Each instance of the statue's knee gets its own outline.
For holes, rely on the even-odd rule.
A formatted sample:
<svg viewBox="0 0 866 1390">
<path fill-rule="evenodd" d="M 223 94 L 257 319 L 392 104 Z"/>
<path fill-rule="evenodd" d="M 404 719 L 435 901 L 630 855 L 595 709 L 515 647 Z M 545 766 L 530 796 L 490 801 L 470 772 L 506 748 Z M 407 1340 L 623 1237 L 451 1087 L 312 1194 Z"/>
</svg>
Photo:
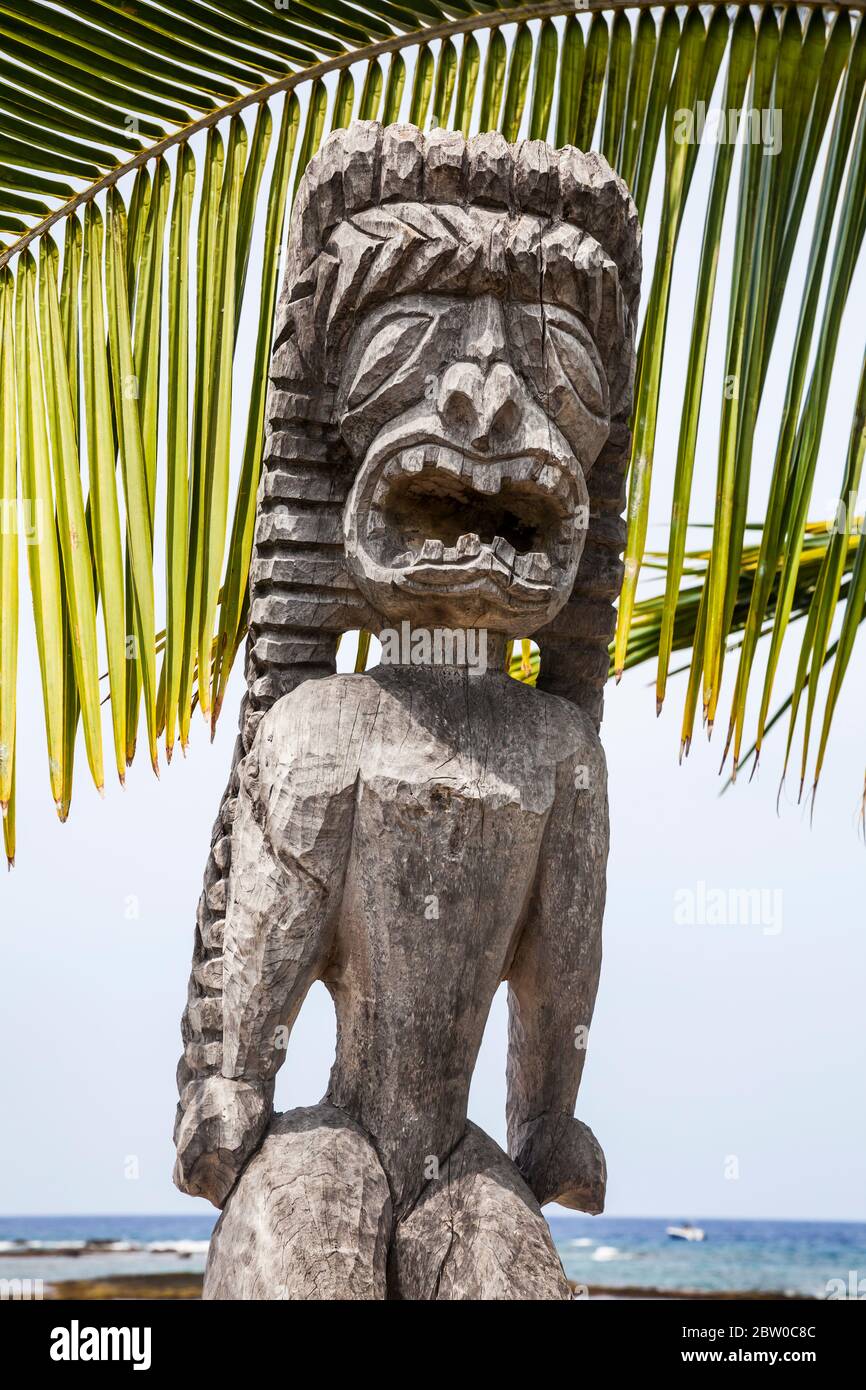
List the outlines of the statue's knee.
<svg viewBox="0 0 866 1390">
<path fill-rule="evenodd" d="M 390 1266 L 390 1284 L 395 1297 L 413 1300 L 569 1300 L 571 1292 L 539 1205 L 509 1158 L 489 1136 L 470 1123 L 465 1137 L 441 1167 L 439 1178 L 430 1181 L 412 1211 L 395 1227 Z"/>
<path fill-rule="evenodd" d="M 244 1171 L 228 1201 L 212 1238 L 204 1289 L 205 1299 L 384 1299 L 387 1251 L 391 1233 L 391 1207 L 388 1183 L 370 1139 L 359 1126 L 333 1107 L 324 1104 L 283 1113 L 272 1120 L 261 1146 Z"/>
</svg>

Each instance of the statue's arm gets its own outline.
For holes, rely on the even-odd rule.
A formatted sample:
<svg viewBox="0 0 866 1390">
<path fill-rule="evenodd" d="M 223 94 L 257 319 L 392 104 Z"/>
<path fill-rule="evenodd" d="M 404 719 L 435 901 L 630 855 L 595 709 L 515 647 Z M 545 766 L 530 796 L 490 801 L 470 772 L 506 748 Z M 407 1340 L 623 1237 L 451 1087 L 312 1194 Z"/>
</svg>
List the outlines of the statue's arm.
<svg viewBox="0 0 866 1390">
<path fill-rule="evenodd" d="M 588 728 L 579 752 L 557 768 L 557 789 L 540 856 L 534 892 L 509 973 L 508 1144 L 510 1154 L 540 1203 L 554 1201 L 592 1213 L 604 1209 L 605 1159 L 592 1131 L 573 1117 L 599 978 L 609 832 L 605 756 L 594 730 Z"/>
<path fill-rule="evenodd" d="M 222 958 L 217 960 L 211 992 L 186 1011 L 184 1030 L 186 1041 L 176 1142 L 175 1182 L 184 1190 L 222 1206 L 244 1163 L 258 1144 L 271 1116 L 274 1078 L 285 1057 L 289 1034 L 311 983 L 322 973 L 330 950 L 351 835 L 352 779 L 345 764 L 324 768 L 304 737 L 303 711 L 275 712 L 265 722 L 242 767 L 233 827 Z M 198 1035 L 198 1022 L 210 1027 L 207 1044 Z"/>
</svg>

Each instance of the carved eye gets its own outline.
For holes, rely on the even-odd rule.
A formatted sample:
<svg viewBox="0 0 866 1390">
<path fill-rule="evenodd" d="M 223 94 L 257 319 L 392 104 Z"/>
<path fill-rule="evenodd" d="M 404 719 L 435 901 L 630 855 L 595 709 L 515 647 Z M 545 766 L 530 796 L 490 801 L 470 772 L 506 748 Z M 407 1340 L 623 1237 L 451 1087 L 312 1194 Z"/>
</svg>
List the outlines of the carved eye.
<svg viewBox="0 0 866 1390">
<path fill-rule="evenodd" d="M 586 412 L 594 416 L 606 416 L 608 408 L 608 388 L 597 350 L 590 333 L 579 318 L 558 306 L 514 305 L 510 317 L 510 331 L 512 340 L 541 399 L 547 401 L 552 395 L 575 394 Z"/>
<path fill-rule="evenodd" d="M 347 401 L 348 408 L 353 409 L 375 392 L 406 363 L 423 338 L 431 322 L 430 315 L 405 313 L 390 320 L 376 332 L 366 347 L 356 370 Z"/>
<path fill-rule="evenodd" d="M 578 453 L 584 465 L 591 465 L 603 444 L 609 430 L 609 393 L 607 381 L 592 335 L 578 316 L 557 305 L 520 304 L 514 303 L 509 311 L 509 333 L 523 372 L 539 401 Z"/>
<path fill-rule="evenodd" d="M 587 410 L 596 415 L 606 415 L 608 407 L 606 382 L 602 372 L 595 347 L 588 333 L 577 320 L 566 320 L 557 314 L 546 316 L 547 348 L 556 354 L 562 371 L 574 387 Z"/>
</svg>

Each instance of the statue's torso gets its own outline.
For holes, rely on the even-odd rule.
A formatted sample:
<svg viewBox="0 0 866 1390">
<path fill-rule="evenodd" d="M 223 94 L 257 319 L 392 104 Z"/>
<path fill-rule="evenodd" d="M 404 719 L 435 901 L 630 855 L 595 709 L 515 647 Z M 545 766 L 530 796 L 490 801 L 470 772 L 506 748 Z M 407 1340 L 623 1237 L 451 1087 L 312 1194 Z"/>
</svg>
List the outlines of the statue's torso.
<svg viewBox="0 0 866 1390">
<path fill-rule="evenodd" d="M 469 1083 L 493 996 L 504 977 L 531 902 L 545 828 L 558 796 L 571 799 L 582 746 L 596 734 L 576 708 L 498 675 L 469 676 L 453 670 L 383 667 L 368 675 L 335 677 L 303 686 L 272 711 L 262 732 L 282 746 L 265 777 L 275 849 L 284 862 L 297 855 L 301 834 L 308 868 L 331 879 L 333 933 L 322 975 L 334 998 L 338 1021 L 337 1053 L 327 1096 L 373 1135 L 398 1201 L 414 1197 L 433 1159 L 441 1161 L 464 1134 Z M 280 826 L 280 767 L 309 785 L 294 791 L 284 827 Z M 328 861 L 328 845 L 349 845 L 341 864 Z"/>
</svg>

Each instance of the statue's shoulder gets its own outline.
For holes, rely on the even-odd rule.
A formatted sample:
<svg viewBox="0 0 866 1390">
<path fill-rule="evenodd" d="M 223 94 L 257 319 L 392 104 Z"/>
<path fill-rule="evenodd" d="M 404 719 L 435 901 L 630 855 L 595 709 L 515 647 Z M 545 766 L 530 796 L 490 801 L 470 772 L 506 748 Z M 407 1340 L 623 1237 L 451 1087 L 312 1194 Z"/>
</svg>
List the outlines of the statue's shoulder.
<svg viewBox="0 0 866 1390">
<path fill-rule="evenodd" d="M 275 758 L 279 761 L 302 754 L 311 759 L 330 755 L 336 747 L 345 747 L 353 732 L 363 727 L 364 715 L 374 715 L 382 696 L 379 686 L 366 675 L 344 673 L 305 681 L 276 701 L 263 717 L 257 730 L 254 747 L 269 760 Z"/>
<path fill-rule="evenodd" d="M 526 694 L 515 697 L 531 703 L 536 730 L 544 729 L 544 741 L 553 762 L 574 767 L 588 766 L 595 772 L 602 772 L 605 767 L 605 757 L 597 726 L 593 718 L 583 707 L 559 695 L 523 686 L 517 682 L 510 683 Z"/>
<path fill-rule="evenodd" d="M 262 718 L 262 726 L 272 726 L 303 715 L 312 715 L 350 704 L 360 704 L 373 697 L 374 683 L 364 674 L 338 673 L 332 675 L 304 680 L 291 691 L 278 699 Z"/>
<path fill-rule="evenodd" d="M 376 715 L 376 705 L 363 677 L 335 676 L 307 680 L 275 702 L 262 718 L 241 768 L 241 787 L 254 806 L 253 819 L 266 824 L 274 844 L 294 846 L 296 835 L 321 825 L 334 813 L 340 816 L 343 794 L 353 786 L 360 768 L 365 736 Z"/>
</svg>

